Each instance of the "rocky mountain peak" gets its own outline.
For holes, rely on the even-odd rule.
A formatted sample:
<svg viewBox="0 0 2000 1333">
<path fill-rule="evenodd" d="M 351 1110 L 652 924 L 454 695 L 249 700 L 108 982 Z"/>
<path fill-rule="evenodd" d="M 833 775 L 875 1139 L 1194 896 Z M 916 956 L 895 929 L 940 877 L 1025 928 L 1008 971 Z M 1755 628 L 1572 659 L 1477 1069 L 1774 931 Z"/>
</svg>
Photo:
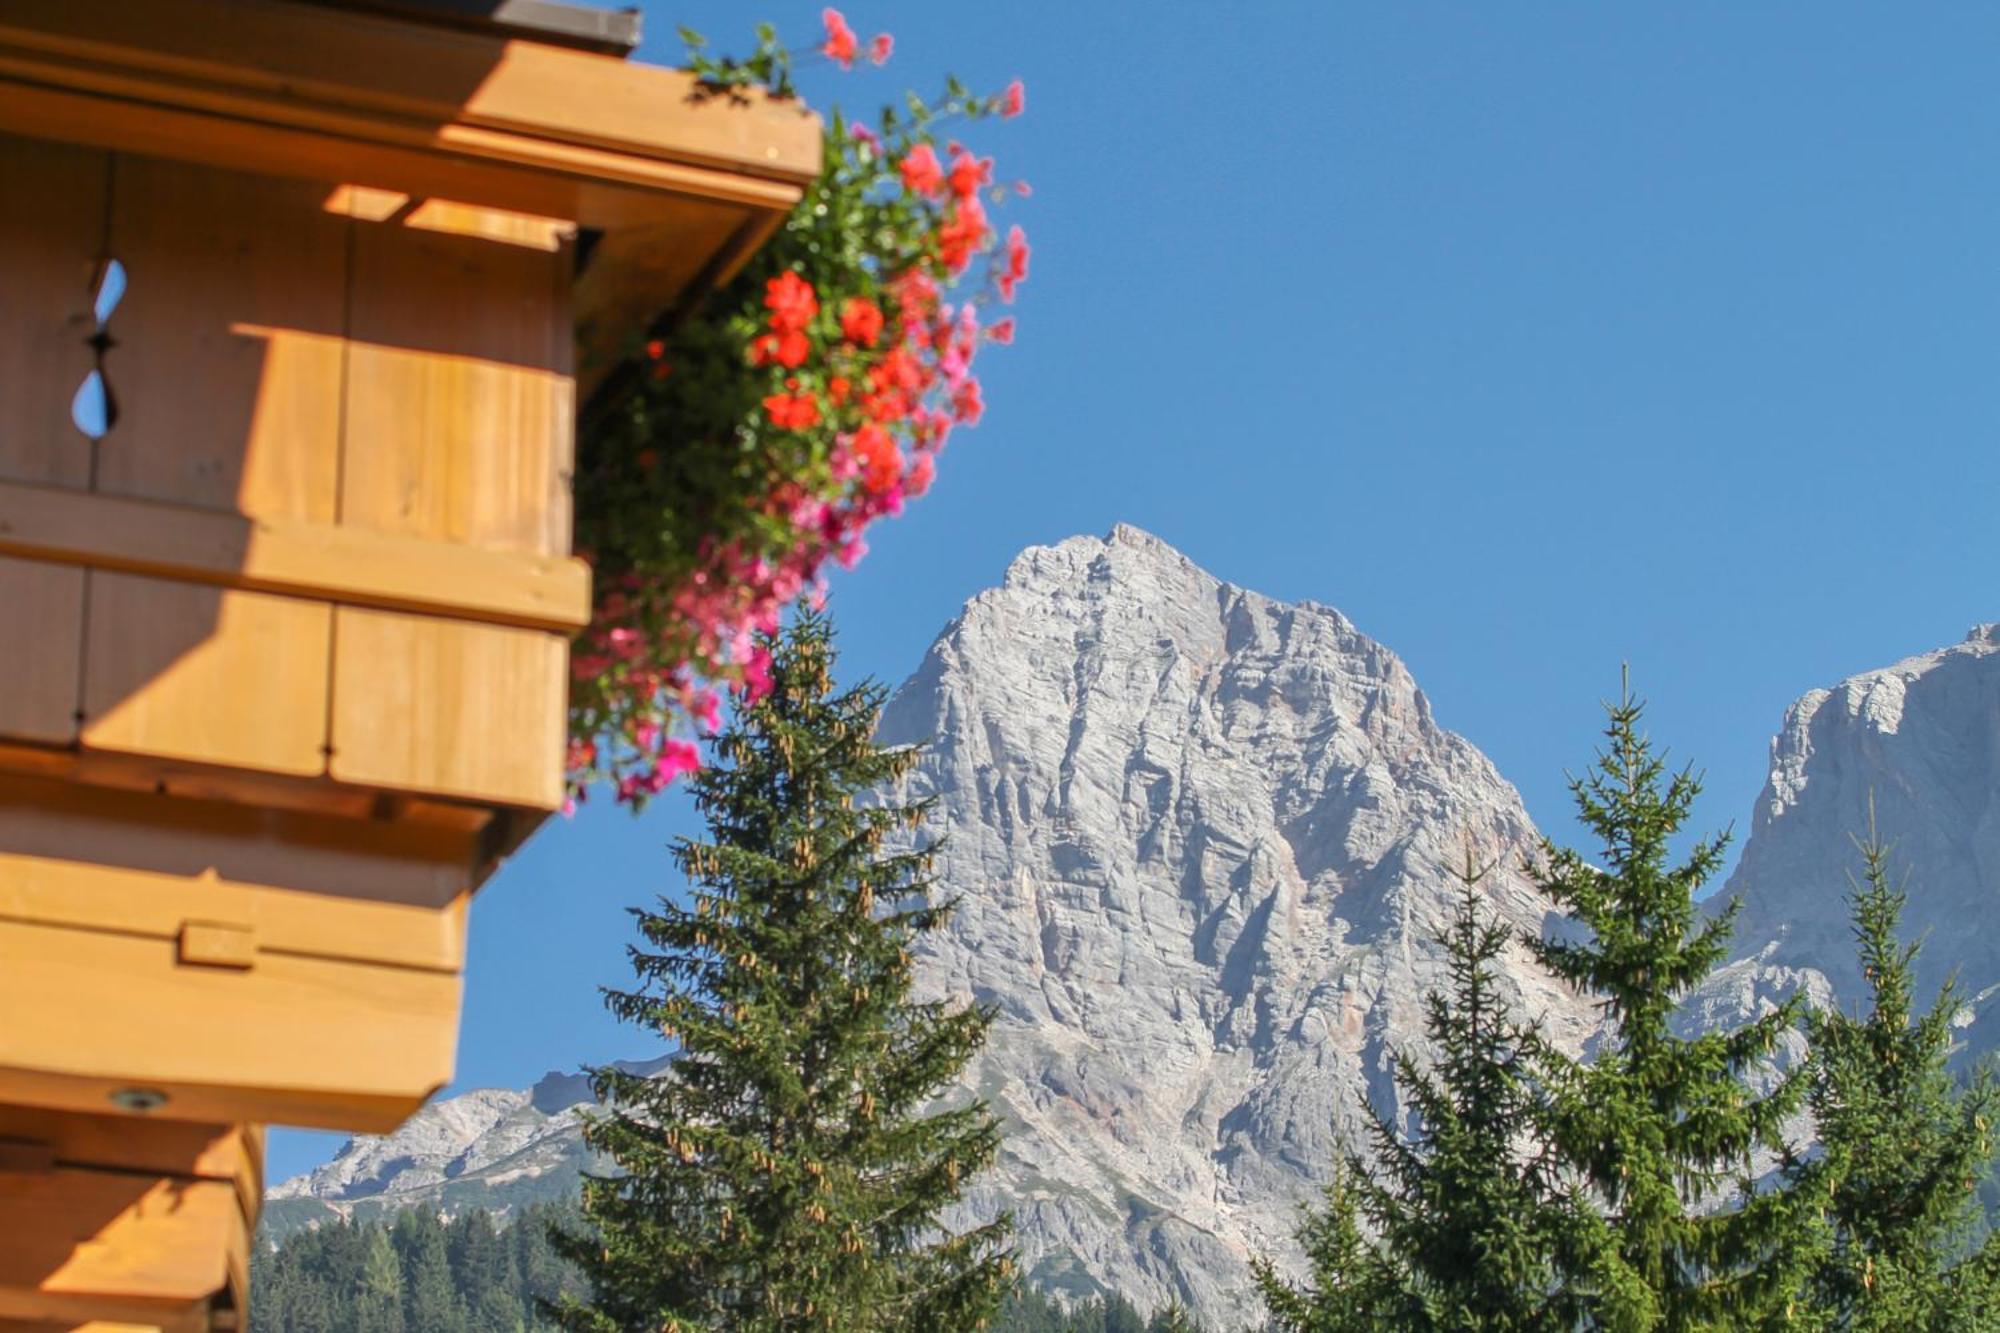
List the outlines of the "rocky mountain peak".
<svg viewBox="0 0 2000 1333">
<path fill-rule="evenodd" d="M 1483 885 L 1494 909 L 1526 931 L 1541 928 L 1544 907 L 1514 871 L 1536 836 L 1516 793 L 1469 742 L 1440 728 L 1403 662 L 1332 608 L 1278 602 L 1218 580 L 1157 537 L 1125 527 L 1022 552 L 1000 585 L 972 599 L 889 704 L 881 728 L 887 742 L 930 741 L 909 794 L 939 798 L 936 834 L 947 834 L 940 878 L 961 904 L 948 931 L 923 960 L 932 989 L 996 1005 L 1001 1017 L 968 1082 L 1010 1122 L 1005 1158 L 972 1211 L 1015 1210 L 1028 1260 L 1045 1284 L 1114 1288 L 1145 1304 L 1180 1298 L 1220 1324 L 1249 1320 L 1248 1256 L 1289 1251 L 1296 1204 L 1314 1193 L 1346 1137 L 1359 1131 L 1363 1097 L 1392 1102 L 1391 1056 L 1421 1036 L 1420 996 L 1440 973 L 1433 931 L 1448 909 L 1465 849 L 1498 868 Z M 1591 1016 L 1519 958 L 1517 994 L 1561 1039 L 1580 1040 Z"/>
<path fill-rule="evenodd" d="M 1898 873 L 1909 877 L 1908 933 L 1926 936 L 1918 982 L 1927 991 L 1955 972 L 1974 997 L 2000 982 L 2000 939 L 1964 925 L 1988 919 L 2000 899 L 2000 624 L 1980 624 L 1961 642 L 1808 691 L 1789 708 L 1772 743 L 1769 775 L 1755 812 L 1752 835 L 1726 887 L 1745 901 L 1736 934 L 1744 950 L 1777 965 L 1818 973 L 1844 1002 L 1861 994 L 1844 899 L 1860 860 L 1850 839 L 1867 833 L 1871 811 Z"/>
</svg>

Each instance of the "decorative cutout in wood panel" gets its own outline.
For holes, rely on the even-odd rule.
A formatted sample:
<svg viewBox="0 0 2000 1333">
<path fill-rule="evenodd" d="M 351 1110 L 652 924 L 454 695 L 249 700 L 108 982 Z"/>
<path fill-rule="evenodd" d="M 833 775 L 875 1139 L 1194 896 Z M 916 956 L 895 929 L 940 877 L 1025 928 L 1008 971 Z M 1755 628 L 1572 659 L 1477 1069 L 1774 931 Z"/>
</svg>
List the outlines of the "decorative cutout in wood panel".
<svg viewBox="0 0 2000 1333">
<path fill-rule="evenodd" d="M 71 400 L 96 364 L 88 340 L 97 328 L 91 307 L 95 266 L 104 249 L 109 158 L 101 151 L 0 135 L 0 182 L 34 182 L 31 188 L 5 189 L 5 206 L 0 212 L 0 386 L 0 478 L 83 489 L 89 485 L 91 448 L 71 420 Z"/>
<path fill-rule="evenodd" d="M 122 418 L 115 440 L 100 450 L 96 489 L 111 494 L 162 500 L 257 516 L 332 521 L 335 513 L 349 221 L 325 211 L 326 186 L 132 156 L 120 159 L 110 225 L 116 251 L 136 278 L 117 315 L 116 387 Z"/>
<path fill-rule="evenodd" d="M 108 322 L 124 295 L 127 280 L 123 264 L 114 258 L 99 261 L 93 274 L 91 304 L 95 328 L 85 341 L 93 356 L 92 368 L 72 399 L 71 418 L 80 432 L 93 442 L 103 439 L 116 426 L 119 414 L 118 399 L 108 376 L 107 355 L 117 344 Z"/>
</svg>

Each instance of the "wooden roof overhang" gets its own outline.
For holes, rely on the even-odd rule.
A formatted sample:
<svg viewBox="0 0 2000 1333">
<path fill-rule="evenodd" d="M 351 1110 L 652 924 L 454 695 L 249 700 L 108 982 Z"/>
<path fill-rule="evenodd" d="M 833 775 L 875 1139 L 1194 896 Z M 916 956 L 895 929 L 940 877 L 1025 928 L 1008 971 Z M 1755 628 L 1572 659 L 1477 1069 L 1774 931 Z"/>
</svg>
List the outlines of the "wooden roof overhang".
<svg viewBox="0 0 2000 1333">
<path fill-rule="evenodd" d="M 821 167 L 820 123 L 798 103 L 754 91 L 705 89 L 687 74 L 493 28 L 470 29 L 292 0 L 0 0 L 0 131 L 278 176 L 334 182 L 405 197 L 405 211 L 433 199 L 555 220 L 594 233 L 575 287 L 579 399 L 603 384 L 638 335 L 735 272 L 795 206 Z"/>
</svg>

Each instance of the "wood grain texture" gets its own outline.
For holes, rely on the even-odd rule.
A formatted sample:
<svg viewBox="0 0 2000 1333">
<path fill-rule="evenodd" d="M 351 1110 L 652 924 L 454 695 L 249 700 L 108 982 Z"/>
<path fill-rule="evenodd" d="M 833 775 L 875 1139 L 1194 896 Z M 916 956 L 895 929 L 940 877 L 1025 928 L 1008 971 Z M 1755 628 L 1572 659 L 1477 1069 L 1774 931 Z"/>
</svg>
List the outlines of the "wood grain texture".
<svg viewBox="0 0 2000 1333">
<path fill-rule="evenodd" d="M 263 1130 L 254 1126 L 205 1124 L 103 1113 L 93 1114 L 0 1104 L 0 1139 L 43 1143 L 51 1146 L 55 1162 L 72 1167 L 107 1167 L 142 1173 L 255 1184 L 262 1180 Z"/>
<path fill-rule="evenodd" d="M 250 1229 L 236 1192 L 229 1183 L 60 1167 L 46 1174 L 0 1174 L 0 1309 L 12 1317 L 171 1317 L 227 1288 L 231 1256 L 247 1255 Z"/>
<path fill-rule="evenodd" d="M 350 527 L 278 518 L 250 518 L 181 506 L 0 481 L 0 554 L 266 592 L 286 593 L 337 602 L 568 631 L 586 624 L 590 613 L 589 567 L 573 557 L 466 547 Z"/>
<path fill-rule="evenodd" d="M 184 877 L 0 852 L 0 920 L 34 923 L 86 931 L 118 931 L 177 943 L 176 960 L 187 966 L 189 928 L 231 932 L 240 938 L 242 952 L 230 965 L 253 972 L 278 955 L 457 974 L 464 959 L 465 898 L 436 909 L 314 894 L 223 881 L 211 875 Z"/>
<path fill-rule="evenodd" d="M 0 736 L 39 743 L 66 745 L 76 738 L 83 641 L 83 570 L 14 559 L 0 559 L 0 611 L 4 611 L 10 644 L 5 659 L 8 686 L 0 691 Z"/>
<path fill-rule="evenodd" d="M 90 573 L 82 741 L 86 747 L 299 774 L 323 773 L 331 609 L 322 603 L 103 572 Z"/>
<path fill-rule="evenodd" d="M 227 0 L 154 0 L 136 9 L 117 0 L 12 0 L 0 18 L 0 39 L 27 53 L 70 63 L 72 82 L 98 88 L 151 80 L 155 98 L 168 105 L 191 105 L 367 137 L 369 122 L 380 122 L 376 133 L 410 136 L 460 126 L 518 132 L 534 138 L 802 184 L 818 175 L 821 148 L 818 118 L 795 99 L 776 99 L 754 90 L 730 97 L 704 95 L 692 77 L 680 71 L 493 34 L 457 31 L 333 9 L 230 4 Z"/>
<path fill-rule="evenodd" d="M 273 946 L 417 967 L 455 969 L 464 949 L 462 898 L 485 841 L 479 824 L 452 826 L 405 819 L 331 817 L 258 806 L 242 799 L 191 799 L 145 791 L 108 790 L 71 781 L 0 775 L 0 854 L 46 860 L 53 875 L 65 865 L 131 871 L 188 882 L 181 891 L 159 882 L 125 888 L 109 881 L 98 890 L 75 883 L 45 891 L 82 914 L 98 892 L 105 895 L 100 913 L 132 911 L 163 939 L 200 903 L 242 914 Z M 155 915 L 124 897 L 162 896 Z M 360 907 L 378 903 L 416 910 L 375 915 Z M 77 916 L 78 925 L 108 925 L 110 915 Z M 9 891 L 29 893 L 31 886 L 17 882 Z"/>
<path fill-rule="evenodd" d="M 561 804 L 568 642 L 558 635 L 341 607 L 337 612 L 331 774 L 343 781 L 548 810 Z"/>
<path fill-rule="evenodd" d="M 348 220 L 323 209 L 327 187 L 129 155 L 117 163 L 111 221 L 111 249 L 128 270 L 128 289 L 113 320 L 118 334 L 116 377 L 122 412 L 119 424 L 99 447 L 97 490 L 254 515 L 330 521 L 334 513 L 344 341 Z"/>
<path fill-rule="evenodd" d="M 90 443 L 71 421 L 71 400 L 95 363 L 87 341 L 94 331 L 92 280 L 105 232 L 106 153 L 0 134 L 0 182 L 5 182 L 6 205 L 0 214 L 0 366 L 0 477 L 81 488 L 89 484 Z"/>
<path fill-rule="evenodd" d="M 181 966 L 173 940 L 0 920 L 0 1012 L 37 1014 L 37 1022 L 0 1027 L 0 1101 L 102 1111 L 110 1089 L 135 1085 L 168 1093 L 167 1114 L 381 1132 L 415 1110 L 451 1077 L 460 997 L 460 979 L 448 974 L 268 952 L 251 971 Z"/>
<path fill-rule="evenodd" d="M 472 237 L 380 224 L 356 223 L 340 520 L 343 525 L 442 541 L 548 555 L 566 554 L 574 410 L 572 387 L 565 373 L 570 330 L 557 316 L 570 262 L 567 244 L 553 253 Z"/>
</svg>

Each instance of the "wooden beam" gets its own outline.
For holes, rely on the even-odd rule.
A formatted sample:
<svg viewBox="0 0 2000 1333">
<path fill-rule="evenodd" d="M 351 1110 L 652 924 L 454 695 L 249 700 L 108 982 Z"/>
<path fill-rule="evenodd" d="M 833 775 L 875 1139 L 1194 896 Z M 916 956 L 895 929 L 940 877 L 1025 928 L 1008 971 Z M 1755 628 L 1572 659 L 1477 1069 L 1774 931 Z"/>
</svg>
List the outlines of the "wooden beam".
<svg viewBox="0 0 2000 1333">
<path fill-rule="evenodd" d="M 574 558 L 455 545 L 358 528 L 274 518 L 255 519 L 211 510 L 0 481 L 0 555 L 168 578 L 234 589 L 299 596 L 342 604 L 569 633 L 589 622 L 589 569 Z"/>
<path fill-rule="evenodd" d="M 380 187 L 560 218 L 607 229 L 657 220 L 662 198 L 703 199 L 782 213 L 794 205 L 820 168 L 819 121 L 793 104 L 703 93 L 683 74 L 591 55 L 278 4 L 231 4 L 224 0 L 158 0 L 138 11 L 103 0 L 5 0 L 0 9 L 0 130 L 286 176 Z M 466 40 L 479 48 L 469 56 L 436 47 Z"/>
<path fill-rule="evenodd" d="M 149 99 L 165 105 L 222 109 L 275 124 L 343 126 L 356 138 L 378 137 L 389 120 L 429 127 L 479 127 L 802 185 L 818 175 L 821 151 L 819 119 L 794 99 L 775 99 L 758 89 L 706 91 L 686 72 L 489 33 L 454 32 L 386 17 L 280 3 L 233 0 L 151 0 L 139 7 L 122 0 L 8 0 L 0 6 L 0 40 L 49 60 L 147 85 Z"/>
<path fill-rule="evenodd" d="M 0 1313 L 15 1318 L 105 1318 L 143 1323 L 176 1320 L 230 1286 L 230 1256 L 248 1254 L 249 1222 L 229 1182 L 59 1167 L 40 1173 L 0 1173 Z"/>
</svg>

